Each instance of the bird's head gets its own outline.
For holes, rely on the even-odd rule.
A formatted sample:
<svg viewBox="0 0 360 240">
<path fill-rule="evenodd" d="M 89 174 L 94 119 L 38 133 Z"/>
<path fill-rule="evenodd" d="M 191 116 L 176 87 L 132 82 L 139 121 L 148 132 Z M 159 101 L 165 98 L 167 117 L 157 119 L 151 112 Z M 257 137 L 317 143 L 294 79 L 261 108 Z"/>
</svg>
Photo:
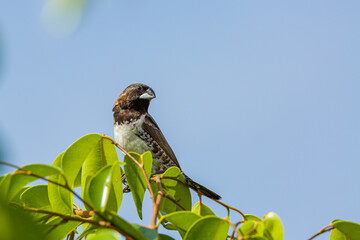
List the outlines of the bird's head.
<svg viewBox="0 0 360 240">
<path fill-rule="evenodd" d="M 114 111 L 122 109 L 127 109 L 136 110 L 142 112 L 146 112 L 149 106 L 150 101 L 154 98 L 156 97 L 155 92 L 148 86 L 144 84 L 138 84 L 133 84 L 127 87 L 120 95 L 114 104 L 113 112 Z"/>
</svg>

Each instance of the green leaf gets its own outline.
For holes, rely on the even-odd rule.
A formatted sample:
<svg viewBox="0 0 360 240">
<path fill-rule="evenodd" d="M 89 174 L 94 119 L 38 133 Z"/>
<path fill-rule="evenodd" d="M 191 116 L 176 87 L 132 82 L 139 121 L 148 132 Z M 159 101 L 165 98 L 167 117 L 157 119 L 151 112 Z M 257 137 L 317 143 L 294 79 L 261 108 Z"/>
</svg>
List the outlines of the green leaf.
<svg viewBox="0 0 360 240">
<path fill-rule="evenodd" d="M 138 230 L 136 226 L 130 223 L 129 223 L 120 217 L 116 214 L 112 212 L 106 212 L 106 218 L 110 221 L 112 225 L 116 227 L 120 230 L 121 230 L 123 235 L 128 235 L 135 239 L 140 240 L 147 240 L 145 236 Z"/>
<path fill-rule="evenodd" d="M 195 239 L 200 240 L 223 240 L 227 238 L 227 234 L 229 230 L 230 224 L 228 220 L 219 218 L 215 216 L 206 216 L 196 221 L 190 228 L 186 234 L 184 240 L 191 240 Z"/>
<path fill-rule="evenodd" d="M 23 193 L 20 198 L 26 207 L 29 207 L 43 209 L 49 210 L 51 207 L 48 196 L 48 189 L 47 185 L 35 185 L 37 186 L 30 187 L 26 190 Z"/>
<path fill-rule="evenodd" d="M 179 212 L 174 212 L 164 216 L 162 218 L 167 220 L 168 222 L 172 223 L 172 225 L 179 233 L 182 237 L 184 237 L 186 233 L 191 226 L 195 222 L 201 218 L 198 214 L 188 211 L 177 211 Z"/>
<path fill-rule="evenodd" d="M 124 169 L 126 178 L 128 182 L 140 219 L 142 219 L 142 204 L 145 191 L 147 187 L 147 183 L 142 171 L 140 167 L 129 157 L 125 154 L 124 160 L 125 164 Z M 150 175 L 152 166 L 152 156 L 150 152 L 145 152 L 144 154 L 140 155 L 136 153 L 130 153 L 130 155 L 134 157 L 136 161 L 143 165 L 147 176 L 149 179 Z"/>
<path fill-rule="evenodd" d="M 74 188 L 82 186 L 81 185 L 81 181 L 82 177 L 81 179 L 82 174 L 81 176 L 81 171 L 80 171 L 75 180 L 74 184 Z"/>
<path fill-rule="evenodd" d="M 35 222 L 28 212 L 26 212 L 19 208 L 15 208 L 5 202 L 0 200 L 0 238 L 6 240 L 24 239 L 29 240 L 51 240 L 46 238 L 44 232 L 44 225 L 41 225 Z"/>
<path fill-rule="evenodd" d="M 249 214 L 245 214 L 245 220 L 248 221 L 256 221 L 257 222 L 262 221 L 260 218 L 254 215 Z"/>
<path fill-rule="evenodd" d="M 145 236 L 147 240 L 157 240 L 158 238 L 157 231 L 154 230 L 149 228 L 145 227 L 135 224 L 134 223 L 135 228 L 136 226 L 138 230 Z"/>
<path fill-rule="evenodd" d="M 191 196 L 189 188 L 185 185 L 175 180 L 171 179 L 162 179 L 161 183 L 162 181 L 163 188 L 166 194 L 168 194 L 187 210 L 191 210 L 192 205 Z M 186 181 L 179 168 L 175 167 L 171 167 L 165 171 L 162 175 L 162 177 L 175 177 L 179 180 L 183 182 L 187 182 Z M 183 209 L 176 205 L 176 211 L 182 211 Z M 175 203 L 170 202 L 173 204 Z M 169 201 L 171 200 L 166 200 Z"/>
<path fill-rule="evenodd" d="M 146 152 L 141 155 L 142 163 L 144 166 L 145 172 L 148 178 L 150 178 L 151 173 L 152 169 L 152 166 L 153 160 L 151 152 L 148 151 Z"/>
<path fill-rule="evenodd" d="M 109 202 L 112 202 L 115 206 L 113 209 L 116 211 L 114 212 L 118 212 L 119 208 L 120 208 L 123 197 L 122 177 L 122 170 L 120 166 L 118 161 L 114 163 L 113 162 L 112 171 L 112 186 L 111 191 L 109 197 Z"/>
<path fill-rule="evenodd" d="M 82 137 L 73 143 L 64 153 L 62 160 L 61 167 L 71 187 L 73 187 L 76 178 L 79 173 L 82 166 L 85 160 L 100 141 L 102 138 L 102 136 L 98 134 L 89 134 Z"/>
<path fill-rule="evenodd" d="M 82 137 L 73 143 L 64 153 L 60 154 L 54 162 L 52 166 L 58 166 L 62 168 L 63 172 L 67 179 L 68 184 L 71 190 L 77 185 L 80 179 L 80 171 L 84 162 L 94 149 L 103 137 L 98 134 L 89 134 Z M 50 202 L 54 210 L 62 213 L 66 213 L 71 214 L 72 212 L 73 195 L 72 192 L 65 189 L 54 184 L 49 184 L 49 196 Z M 50 179 L 61 184 L 65 183 L 64 179 L 57 177 L 55 177 Z M 80 180 L 85 181 L 89 179 L 82 179 Z"/>
<path fill-rule="evenodd" d="M 0 199 L 7 199 L 8 197 L 8 193 L 11 182 L 12 175 L 10 173 L 5 175 L 4 175 L 1 180 L 0 183 Z"/>
<path fill-rule="evenodd" d="M 191 202 L 191 196 L 189 188 L 185 185 L 173 179 L 161 179 L 162 187 L 165 195 L 169 197 L 178 202 L 183 208 L 182 208 L 172 201 L 165 197 L 163 198 L 160 206 L 160 210 L 168 214 L 176 211 L 180 211 L 186 210 L 191 210 L 192 203 Z M 181 181 L 186 182 L 186 181 L 179 168 L 175 167 L 169 167 L 161 176 L 161 178 L 167 177 L 176 178 Z M 156 183 L 152 182 L 151 183 L 154 192 L 157 196 L 158 189 Z"/>
<path fill-rule="evenodd" d="M 330 240 L 349 240 L 349 238 L 347 238 L 345 234 L 344 234 L 340 231 L 335 228 L 331 231 Z"/>
<path fill-rule="evenodd" d="M 215 214 L 209 207 L 202 203 L 200 209 L 200 202 L 197 202 L 193 207 L 191 211 L 198 214 L 202 216 L 215 215 Z"/>
<path fill-rule="evenodd" d="M 69 221 L 61 223 L 61 218 L 57 217 L 48 222 L 47 225 L 49 225 L 50 229 L 52 229 L 51 231 L 48 232 L 48 239 L 55 240 L 60 240 L 64 239 L 64 238 L 78 227 L 81 223 L 82 222 L 74 221 Z M 56 226 L 53 230 L 52 228 L 52 226 Z M 55 225 L 59 224 L 58 226 Z"/>
<path fill-rule="evenodd" d="M 84 199 L 88 199 L 88 197 L 85 190 L 88 189 L 89 180 L 94 174 L 104 167 L 108 165 L 112 165 L 114 163 L 119 161 L 115 147 L 109 139 L 105 138 L 101 138 L 91 150 L 88 154 L 82 166 L 81 175 L 82 183 L 81 181 L 82 191 L 82 195 Z M 122 199 L 122 185 L 119 190 L 118 188 L 116 192 L 121 191 L 121 197 L 117 196 L 113 198 L 115 207 L 113 208 L 119 207 Z M 114 196 L 111 194 L 111 198 Z M 87 210 L 91 210 L 89 209 L 86 207 Z"/>
<path fill-rule="evenodd" d="M 98 231 L 99 227 L 95 228 L 90 228 L 90 227 L 95 225 L 91 225 L 86 223 L 85 225 L 85 223 L 81 225 L 83 230 L 81 234 L 75 239 L 80 240 L 84 238 L 86 239 L 86 236 L 97 231 Z"/>
<path fill-rule="evenodd" d="M 162 234 L 158 234 L 158 240 L 175 240 L 175 239 L 167 235 Z"/>
<path fill-rule="evenodd" d="M 283 226 L 281 221 L 277 214 L 273 212 L 268 212 L 263 218 L 264 225 L 265 227 L 264 232 L 264 236 L 265 236 L 271 239 L 278 240 L 283 240 L 284 231 L 283 230 Z"/>
<path fill-rule="evenodd" d="M 87 193 L 92 204 L 94 206 L 96 210 L 101 210 L 99 211 L 104 212 L 108 203 L 108 200 L 111 188 L 112 166 L 110 165 L 108 166 L 107 166 L 102 169 L 91 178 L 90 181 L 88 188 L 88 193 Z"/>
<path fill-rule="evenodd" d="M 21 206 L 25 205 L 24 204 L 20 197 L 21 197 L 22 193 L 28 189 L 29 188 L 31 187 L 23 187 L 13 198 L 11 201 L 11 203 L 15 203 Z"/>
<path fill-rule="evenodd" d="M 117 231 L 110 229 L 100 229 L 96 231 L 87 235 L 86 240 L 120 240 L 122 239 L 120 233 L 117 232 Z"/>
<path fill-rule="evenodd" d="M 332 226 L 336 228 L 336 229 L 333 230 L 332 233 L 330 238 L 331 240 L 340 239 L 340 238 L 341 234 L 338 232 L 341 232 L 343 237 L 342 239 L 351 240 L 355 240 L 359 239 L 360 233 L 360 225 L 356 223 L 342 220 L 336 220 L 331 223 Z M 334 230 L 338 230 L 339 231 L 335 231 L 334 233 Z"/>
<path fill-rule="evenodd" d="M 253 237 L 258 236 L 263 236 L 264 228 L 264 223 L 261 221 L 246 220 L 241 226 L 239 230 L 241 236 L 249 236 Z"/>
<path fill-rule="evenodd" d="M 72 193 L 62 187 L 61 187 L 56 184 L 49 182 L 48 185 L 48 195 L 51 206 L 53 211 L 66 214 L 71 214 L 73 213 L 72 206 Z M 66 183 L 65 182 L 64 178 L 60 175 L 53 175 L 49 177 L 49 180 L 63 185 Z M 52 166 L 59 167 L 61 166 L 62 156 L 63 158 L 64 153 L 61 153 L 54 161 Z"/>
<path fill-rule="evenodd" d="M 16 170 L 12 175 L 11 182 L 9 186 L 8 195 L 8 199 L 10 202 L 21 189 L 23 187 L 31 182 L 36 180 L 40 178 L 38 178 L 33 176 L 21 174 L 19 173 L 25 173 L 24 170 Z M 21 168 L 29 171 L 34 174 L 44 177 L 60 174 L 61 170 L 58 168 L 42 164 L 29 164 L 31 165 L 26 165 Z"/>
</svg>

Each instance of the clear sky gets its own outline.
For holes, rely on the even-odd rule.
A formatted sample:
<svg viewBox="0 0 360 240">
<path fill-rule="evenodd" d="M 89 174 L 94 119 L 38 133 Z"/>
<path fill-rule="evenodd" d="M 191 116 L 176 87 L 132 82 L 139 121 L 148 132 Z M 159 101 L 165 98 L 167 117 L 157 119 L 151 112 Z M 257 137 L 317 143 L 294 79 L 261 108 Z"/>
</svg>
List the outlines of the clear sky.
<svg viewBox="0 0 360 240">
<path fill-rule="evenodd" d="M 88 8 L 79 28 L 73 35 L 63 38 L 56 38 L 45 29 L 41 21 L 42 1 L 12 1 L 1 0 L 0 5 L 0 31 L 3 62 L 0 84 L 0 130 L 7 160 L 20 165 L 36 162 L 51 164 L 55 157 L 74 141 L 86 133 L 97 132 L 113 136 L 112 104 L 124 88 L 132 83 L 141 82 L 150 85 L 158 96 L 151 102 L 150 111 L 174 150 L 183 169 L 189 176 L 220 194 L 225 202 L 247 213 L 261 216 L 273 210 L 282 218 L 285 229 L 285 239 L 297 240 L 306 239 L 336 218 L 360 222 L 360 58 L 360 2 L 331 0 L 273 1 L 213 1 L 209 0 L 155 1 L 96 1 Z M 123 203 L 131 207 L 120 208 L 120 215 L 133 222 L 139 222 L 129 195 Z M 224 209 L 206 200 L 219 216 L 227 216 Z M 145 225 L 150 221 L 150 213 L 145 213 Z M 329 239 L 329 234 L 317 239 Z M 144 200 L 150 203 L 149 197 Z"/>
</svg>

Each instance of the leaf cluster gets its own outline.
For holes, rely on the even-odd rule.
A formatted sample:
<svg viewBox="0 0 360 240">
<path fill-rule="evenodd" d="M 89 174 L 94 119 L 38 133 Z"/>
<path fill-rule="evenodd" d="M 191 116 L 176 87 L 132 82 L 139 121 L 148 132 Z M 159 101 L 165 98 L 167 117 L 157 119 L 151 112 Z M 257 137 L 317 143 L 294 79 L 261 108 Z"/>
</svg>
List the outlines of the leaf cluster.
<svg viewBox="0 0 360 240">
<path fill-rule="evenodd" d="M 8 163 L 2 163 L 14 167 L 15 171 L 0 177 L 0 235 L 6 239 L 65 239 L 85 239 L 89 240 L 104 239 L 122 239 L 123 235 L 127 239 L 151 240 L 160 239 L 166 240 L 174 239 L 167 235 L 159 233 L 159 226 L 162 225 L 166 231 L 176 231 L 182 239 L 241 239 L 282 240 L 284 234 L 281 220 L 275 213 L 271 212 L 260 218 L 253 215 L 244 214 L 239 210 L 215 199 L 214 201 L 223 206 L 227 211 L 226 217 L 217 216 L 203 201 L 199 193 L 199 201 L 193 204 L 189 188 L 181 171 L 175 167 L 171 167 L 161 174 L 152 176 L 151 172 L 153 159 L 151 153 L 147 151 L 143 154 L 129 153 L 107 136 L 96 134 L 88 134 L 77 140 L 54 160 L 52 165 L 34 164 L 18 167 Z M 135 223 L 131 223 L 118 214 L 124 194 L 130 191 L 140 219 L 143 219 L 143 203 L 145 191 L 149 191 L 153 205 L 152 210 L 152 217 L 148 226 L 142 226 Z M 359 239 L 355 237 L 360 235 L 360 225 L 354 223 L 338 220 L 320 231 L 316 236 L 331 230 L 331 239 Z M 235 223 L 230 218 L 230 212 L 235 212 L 240 219 Z M 116 146 L 125 154 L 123 161 L 119 161 Z M 38 179 L 44 180 L 46 184 L 36 184 Z M 74 202 L 80 202 L 79 206 Z"/>
</svg>

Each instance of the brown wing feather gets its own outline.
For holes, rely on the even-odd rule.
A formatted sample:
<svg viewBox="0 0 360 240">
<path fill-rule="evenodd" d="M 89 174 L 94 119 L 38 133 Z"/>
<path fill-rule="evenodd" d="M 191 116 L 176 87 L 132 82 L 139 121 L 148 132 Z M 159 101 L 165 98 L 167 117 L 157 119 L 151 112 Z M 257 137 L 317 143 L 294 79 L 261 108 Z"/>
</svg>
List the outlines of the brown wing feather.
<svg viewBox="0 0 360 240">
<path fill-rule="evenodd" d="M 179 169 L 181 169 L 179 164 L 174 153 L 168 143 L 155 121 L 151 116 L 151 115 L 147 113 L 145 117 L 145 120 L 143 125 L 143 129 L 158 143 L 161 148 L 166 154 L 176 165 Z"/>
</svg>

